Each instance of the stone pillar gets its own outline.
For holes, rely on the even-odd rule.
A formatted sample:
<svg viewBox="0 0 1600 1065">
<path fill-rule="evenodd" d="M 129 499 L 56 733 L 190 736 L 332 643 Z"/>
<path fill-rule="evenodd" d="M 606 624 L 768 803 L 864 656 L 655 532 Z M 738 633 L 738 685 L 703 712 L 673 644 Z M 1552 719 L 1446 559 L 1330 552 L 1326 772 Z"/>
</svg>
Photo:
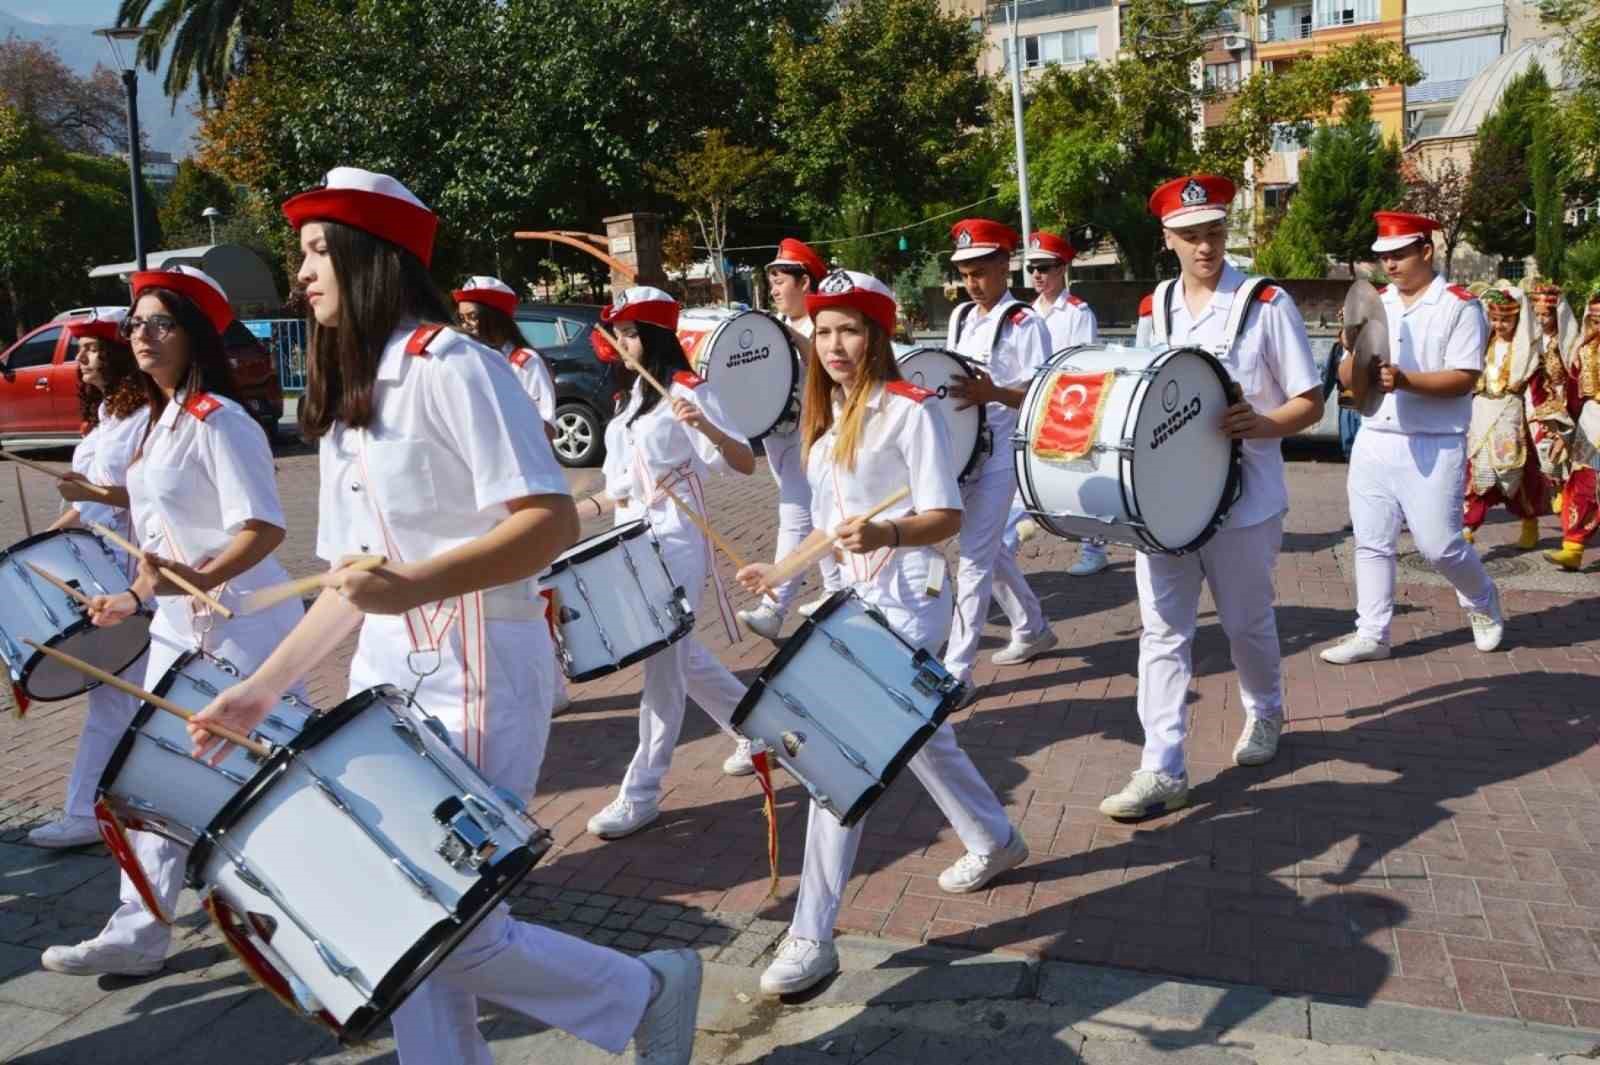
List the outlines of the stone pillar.
<svg viewBox="0 0 1600 1065">
<path fill-rule="evenodd" d="M 661 216 L 647 212 L 630 212 L 603 219 L 606 229 L 609 254 L 637 270 L 637 280 L 633 282 L 613 269 L 610 282 L 615 292 L 632 284 L 647 285 L 667 289 L 667 278 L 663 264 Z"/>
</svg>

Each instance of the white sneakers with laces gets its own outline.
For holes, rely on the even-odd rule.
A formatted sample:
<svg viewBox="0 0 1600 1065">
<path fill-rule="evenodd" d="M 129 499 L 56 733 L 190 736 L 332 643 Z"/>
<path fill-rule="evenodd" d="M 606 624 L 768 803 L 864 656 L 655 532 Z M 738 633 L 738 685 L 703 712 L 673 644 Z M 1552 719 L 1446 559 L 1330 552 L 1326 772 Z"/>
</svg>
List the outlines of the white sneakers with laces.
<svg viewBox="0 0 1600 1065">
<path fill-rule="evenodd" d="M 690 948 L 666 951 L 652 951 L 639 956 L 655 977 L 656 988 L 634 1034 L 635 1062 L 639 1065 L 689 1065 L 692 1060 L 698 1002 L 701 994 L 703 967 L 699 955 Z"/>
<path fill-rule="evenodd" d="M 1119 792 L 1105 798 L 1099 806 L 1101 814 L 1118 819 L 1137 819 L 1178 810 L 1186 806 L 1188 801 L 1187 777 L 1176 777 L 1154 771 L 1136 770 L 1127 785 Z"/>
<path fill-rule="evenodd" d="M 778 946 L 774 959 L 760 977 L 760 989 L 763 995 L 772 996 L 797 993 L 811 988 L 838 970 L 839 964 L 837 949 L 831 941 L 820 941 L 789 935 Z"/>
<path fill-rule="evenodd" d="M 1056 647 L 1059 643 L 1059 639 L 1052 629 L 1046 628 L 1041 634 L 1031 640 L 1012 638 L 1006 647 L 994 653 L 991 657 L 991 662 L 998 666 L 1003 666 L 1023 664 Z"/>
<path fill-rule="evenodd" d="M 1237 766 L 1256 766 L 1268 763 L 1276 756 L 1283 725 L 1282 718 L 1271 719 L 1249 716 L 1233 750 L 1233 759 Z"/>
<path fill-rule="evenodd" d="M 725 775 L 732 776 L 744 776 L 753 774 L 755 770 L 752 758 L 751 743 L 748 739 L 740 738 L 737 742 L 735 750 L 726 758 L 722 765 L 722 770 Z"/>
<path fill-rule="evenodd" d="M 602 839 L 616 839 L 628 836 L 646 827 L 659 817 L 659 801 L 635 802 L 619 796 L 590 818 L 586 827 L 590 833 Z"/>
<path fill-rule="evenodd" d="M 1475 645 L 1480 652 L 1492 652 L 1500 646 L 1504 632 L 1504 620 L 1497 587 L 1491 585 L 1492 597 L 1487 613 L 1468 609 L 1468 619 L 1473 631 Z"/>
<path fill-rule="evenodd" d="M 785 614 L 775 606 L 764 601 L 753 609 L 741 610 L 737 612 L 738 620 L 749 630 L 774 643 L 779 643 L 779 637 L 784 621 Z"/>
<path fill-rule="evenodd" d="M 79 847 L 99 842 L 101 838 L 97 822 L 94 817 L 65 815 L 59 819 L 35 828 L 27 834 L 27 842 L 33 846 L 55 849 Z"/>
<path fill-rule="evenodd" d="M 954 894 L 972 893 L 981 890 L 1000 875 L 1020 865 L 1028 858 L 1030 853 L 1025 841 L 1013 826 L 1006 844 L 1000 850 L 988 855 L 979 855 L 969 851 L 939 874 L 938 883 L 943 891 Z"/>
<path fill-rule="evenodd" d="M 1362 662 L 1387 659 L 1391 652 L 1389 644 L 1355 632 L 1345 637 L 1338 643 L 1321 651 L 1318 656 L 1325 662 L 1336 665 L 1347 665 Z"/>
<path fill-rule="evenodd" d="M 164 958 L 158 957 L 153 959 L 122 946 L 101 943 L 98 939 L 90 939 L 71 946 L 51 946 L 42 953 L 41 964 L 45 970 L 70 975 L 97 975 L 146 976 L 155 974 L 163 968 Z"/>
<path fill-rule="evenodd" d="M 1081 547 L 1079 558 L 1066 572 L 1072 576 L 1090 576 L 1105 570 L 1109 564 L 1105 546 L 1091 541 L 1084 541 Z"/>
</svg>

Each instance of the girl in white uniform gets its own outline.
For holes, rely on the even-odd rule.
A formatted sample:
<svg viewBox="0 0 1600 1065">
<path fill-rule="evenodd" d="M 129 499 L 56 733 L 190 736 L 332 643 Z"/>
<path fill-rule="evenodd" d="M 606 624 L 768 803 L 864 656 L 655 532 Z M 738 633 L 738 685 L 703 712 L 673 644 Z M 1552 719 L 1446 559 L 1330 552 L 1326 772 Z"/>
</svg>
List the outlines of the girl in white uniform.
<svg viewBox="0 0 1600 1065">
<path fill-rule="evenodd" d="M 934 546 L 959 532 L 963 507 L 945 424 L 929 392 L 900 380 L 890 343 L 896 311 L 891 290 L 870 275 L 837 270 L 806 301 L 814 321 L 814 351 L 808 375 L 802 430 L 815 529 L 801 549 L 836 531 L 847 558 L 840 566 L 850 587 L 867 603 L 881 610 L 892 627 L 914 646 L 935 652 L 950 629 L 952 608 L 948 583 L 936 579 L 944 563 Z M 1028 849 L 946 722 L 908 764 L 969 851 L 940 875 L 940 888 L 951 893 L 975 892 L 1028 857 Z M 810 808 L 800 891 L 789 933 L 760 982 L 764 994 L 793 993 L 812 986 L 839 968 L 832 932 L 862 833 L 862 821 L 847 829 L 813 802 Z M 856 518 L 893 493 L 909 486 L 911 497 L 869 524 Z M 758 563 L 740 571 L 739 580 L 753 591 L 766 590 L 773 567 Z"/>
<path fill-rule="evenodd" d="M 126 474 L 148 422 L 148 403 L 131 351 L 118 331 L 127 311 L 117 308 L 113 313 L 67 322 L 65 332 L 77 341 L 76 358 L 80 373 L 79 399 L 85 434 L 72 455 L 72 472 L 57 485 L 66 507 L 50 529 L 80 527 L 92 521 L 112 528 L 125 537 L 132 533 L 127 509 Z M 112 753 L 138 708 L 138 702 L 123 692 L 102 684 L 88 692 L 88 707 L 69 779 L 64 814 L 60 819 L 32 830 L 27 837 L 33 845 L 52 848 L 80 846 L 99 841 L 100 835 L 93 811 L 97 783 Z M 146 666 L 142 658 L 127 669 L 128 675 L 142 679 Z M 107 544 L 131 575 L 132 561 L 113 545 Z"/>
<path fill-rule="evenodd" d="M 450 313 L 427 273 L 437 218 L 401 184 L 387 176 L 343 166 L 328 173 L 325 186 L 287 200 L 283 211 L 299 232 L 305 260 L 299 272 L 313 315 L 307 394 L 300 408 L 302 432 L 321 443 L 318 554 L 333 566 L 328 591 L 258 672 L 211 704 L 190 727 L 198 752 L 215 756 L 223 746 L 203 729 L 210 720 L 248 730 L 260 721 L 281 694 L 359 626 L 361 632 L 350 675 L 352 694 L 382 682 L 414 687 L 417 704 L 444 723 L 454 743 L 498 786 L 531 797 L 548 733 L 553 656 L 530 579 L 575 539 L 578 523 L 562 472 L 503 358 L 444 325 Z M 481 923 L 394 1012 L 393 1023 L 401 1065 L 490 1065 L 493 1056 L 478 1029 L 478 1000 L 486 997 L 616 1053 L 634 1036 L 638 1060 L 656 1065 L 688 1063 L 701 969 L 693 951 L 658 952 L 636 959 L 545 928 L 516 922 L 502 905 Z M 389 561 L 370 573 L 339 568 L 340 558 L 377 552 Z"/>
<path fill-rule="evenodd" d="M 754 453 L 725 414 L 714 392 L 690 371 L 676 334 L 679 306 L 668 293 L 648 286 L 628 289 L 601 316 L 615 327 L 624 360 L 640 364 L 672 393 L 670 404 L 641 378 L 636 378 L 624 406 L 606 427 L 605 494 L 584 501 L 596 517 L 613 508 L 618 526 L 641 518 L 647 520 L 674 582 L 684 588 L 692 605 L 698 606 L 709 579 L 730 640 L 737 640 L 737 624 L 716 570 L 709 542 L 668 492 L 705 517 L 704 477 L 732 471 L 747 475 L 754 470 Z M 620 838 L 642 829 L 658 817 L 661 789 L 682 725 L 687 698 L 691 697 L 732 735 L 727 723 L 747 689 L 692 633 L 645 660 L 639 720 L 639 744 L 615 799 L 588 821 L 588 831 L 604 839 Z M 742 740 L 728 764 L 748 760 L 747 746 Z"/>
<path fill-rule="evenodd" d="M 131 593 L 94 599 L 90 618 L 98 625 L 118 624 L 154 595 L 157 602 L 143 687 L 153 690 L 179 657 L 197 649 L 226 660 L 246 674 L 260 664 L 302 615 L 301 605 L 293 599 L 266 611 L 225 620 L 160 577 L 158 568 L 169 569 L 233 609 L 244 594 L 288 579 L 272 555 L 285 535 L 269 443 L 258 424 L 230 395 L 234 387 L 221 336 L 234 318 L 226 295 L 213 279 L 195 268 L 179 267 L 133 274 L 133 309 L 123 323 L 146 391 L 150 419 L 126 476 L 133 536 L 144 552 Z M 69 947 L 50 947 L 43 955 L 43 966 L 56 972 L 143 974 L 159 970 L 171 939 L 170 924 L 181 889 L 186 848 L 153 834 L 134 831 L 130 840 L 146 881 L 142 884 L 123 870 L 120 905 L 97 938 Z M 151 913 L 146 896 L 162 913 Z"/>
</svg>

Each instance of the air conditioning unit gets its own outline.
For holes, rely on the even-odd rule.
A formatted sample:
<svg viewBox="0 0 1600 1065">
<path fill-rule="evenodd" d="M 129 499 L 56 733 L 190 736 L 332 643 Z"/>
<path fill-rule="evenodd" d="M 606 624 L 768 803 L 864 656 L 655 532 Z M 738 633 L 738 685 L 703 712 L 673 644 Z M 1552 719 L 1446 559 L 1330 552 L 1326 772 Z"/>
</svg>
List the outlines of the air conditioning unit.
<svg viewBox="0 0 1600 1065">
<path fill-rule="evenodd" d="M 1233 52 L 1243 51 L 1248 47 L 1249 41 L 1247 37 L 1237 34 L 1225 35 L 1222 39 L 1222 45 L 1224 49 Z"/>
</svg>

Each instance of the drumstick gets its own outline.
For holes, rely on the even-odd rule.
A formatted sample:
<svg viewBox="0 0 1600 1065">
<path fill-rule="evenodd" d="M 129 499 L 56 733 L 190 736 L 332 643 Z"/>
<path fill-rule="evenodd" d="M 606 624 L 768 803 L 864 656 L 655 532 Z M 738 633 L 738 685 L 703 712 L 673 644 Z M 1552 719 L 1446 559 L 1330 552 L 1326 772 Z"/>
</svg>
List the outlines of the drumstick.
<svg viewBox="0 0 1600 1065">
<path fill-rule="evenodd" d="M 24 643 L 50 657 L 54 658 L 87 675 L 187 721 L 194 719 L 194 712 L 82 660 L 53 648 L 42 645 L 31 639 L 24 639 Z M 272 747 L 224 725 L 201 721 L 200 727 L 261 757 L 268 757 L 272 752 Z"/>
<path fill-rule="evenodd" d="M 20 472 L 20 468 L 14 467 L 18 497 L 20 511 L 26 535 L 30 537 L 34 535 Z"/>
<path fill-rule="evenodd" d="M 765 583 L 769 589 L 774 589 L 786 583 L 807 569 L 835 547 L 838 537 L 830 532 L 827 537 L 810 548 L 794 552 L 777 562 Z M 911 489 L 907 486 L 881 501 L 860 519 L 864 522 L 870 522 L 884 511 L 897 504 L 909 496 Z"/>
<path fill-rule="evenodd" d="M 66 481 L 70 479 L 67 475 L 56 471 L 45 465 L 0 448 L 0 458 L 5 458 L 20 466 L 24 466 L 59 481 Z M 85 489 L 103 496 L 109 493 L 104 486 L 96 485 L 86 481 L 78 481 Z M 20 471 L 17 471 L 19 480 L 20 486 Z"/>
<path fill-rule="evenodd" d="M 25 562 L 28 568 L 73 599 L 86 607 L 90 605 L 92 601 L 89 597 L 63 580 L 31 562 Z"/>
<path fill-rule="evenodd" d="M 201 601 L 229 621 L 235 616 L 234 612 L 219 601 L 184 578 L 165 567 L 158 567 L 158 572 L 166 579 Z M 142 557 L 144 553 L 142 549 L 121 536 L 113 530 L 98 523 L 90 522 L 88 526 L 101 536 L 135 557 Z"/>
<path fill-rule="evenodd" d="M 596 324 L 594 328 L 611 344 L 628 368 L 632 370 L 647 382 L 664 398 L 670 401 L 672 397 L 666 388 L 646 369 L 642 365 L 626 356 L 616 336 L 602 325 Z"/>
<path fill-rule="evenodd" d="M 669 488 L 662 485 L 661 489 L 696 526 L 730 559 L 738 569 L 743 569 L 747 564 L 743 558 L 717 533 L 703 517 L 690 507 Z"/>
<path fill-rule="evenodd" d="M 246 615 L 268 609 L 288 599 L 301 597 L 308 593 L 329 587 L 330 579 L 338 570 L 331 570 L 323 573 L 285 582 L 259 590 L 244 597 L 236 613 Z M 385 556 L 367 555 L 353 558 L 337 569 L 341 570 L 370 571 L 388 562 Z"/>
</svg>

